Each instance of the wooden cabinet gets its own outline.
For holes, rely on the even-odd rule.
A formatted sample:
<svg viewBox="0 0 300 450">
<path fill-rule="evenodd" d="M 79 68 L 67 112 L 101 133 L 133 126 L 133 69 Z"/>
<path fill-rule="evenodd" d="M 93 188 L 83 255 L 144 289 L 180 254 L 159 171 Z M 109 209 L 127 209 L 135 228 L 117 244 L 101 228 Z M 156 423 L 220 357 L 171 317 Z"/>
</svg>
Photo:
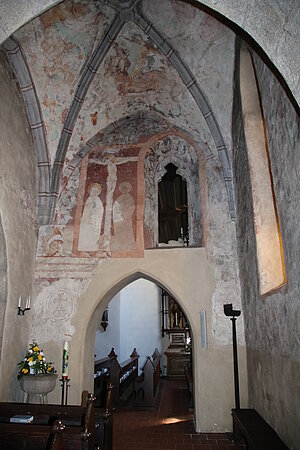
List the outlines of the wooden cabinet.
<svg viewBox="0 0 300 450">
<path fill-rule="evenodd" d="M 167 376 L 171 378 L 181 379 L 185 379 L 184 369 L 186 365 L 190 363 L 191 357 L 190 353 L 186 352 L 181 348 L 171 348 L 169 347 L 165 353 L 167 357 Z"/>
</svg>

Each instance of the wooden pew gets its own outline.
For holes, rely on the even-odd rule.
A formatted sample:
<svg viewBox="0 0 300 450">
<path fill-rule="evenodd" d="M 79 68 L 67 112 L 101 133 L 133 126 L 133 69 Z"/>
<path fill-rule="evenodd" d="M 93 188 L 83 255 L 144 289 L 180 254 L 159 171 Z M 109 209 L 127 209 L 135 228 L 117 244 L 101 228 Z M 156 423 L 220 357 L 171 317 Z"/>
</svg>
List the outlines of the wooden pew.
<svg viewBox="0 0 300 450">
<path fill-rule="evenodd" d="M 243 440 L 245 440 L 248 450 L 288 450 L 288 448 L 282 441 L 277 434 L 263 418 L 258 413 L 255 409 L 232 409 L 233 427 L 233 431 L 234 443 L 238 449 Z"/>
<path fill-rule="evenodd" d="M 75 406 L 47 405 L 16 403 L 0 403 L 0 441 L 3 449 L 26 450 L 94 450 L 95 440 L 95 414 L 93 404 L 95 398 L 90 393 L 85 407 Z M 33 416 L 32 423 L 11 423 L 11 418 L 17 415 Z"/>
<path fill-rule="evenodd" d="M 10 423 L 0 423 L 0 428 L 1 448 L 8 450 L 40 450 L 44 449 L 49 450 L 64 450 L 63 432 L 65 428 L 61 421 L 57 420 L 51 425 L 22 424 Z"/>
<path fill-rule="evenodd" d="M 155 405 L 156 397 L 160 380 L 160 359 L 161 355 L 157 349 L 155 349 L 152 357 L 148 356 L 144 365 L 142 369 L 142 373 L 136 380 L 136 399 L 135 406 L 151 407 Z"/>
<path fill-rule="evenodd" d="M 118 397 L 119 395 L 118 404 L 124 404 L 128 399 L 135 391 L 135 381 L 138 376 L 138 360 L 139 356 L 135 348 L 130 356 L 130 358 L 120 363 L 119 383 L 118 390 Z"/>
<path fill-rule="evenodd" d="M 118 366 L 118 363 L 108 356 L 108 357 L 95 361 L 94 372 L 94 394 L 96 398 L 95 401 L 95 407 L 105 407 L 106 398 L 107 392 L 107 388 L 110 381 L 110 369 L 111 365 L 116 363 Z"/>
<path fill-rule="evenodd" d="M 107 394 L 104 409 L 95 407 L 94 409 L 95 415 L 95 449 L 104 450 L 112 450 L 113 440 L 113 426 L 112 403 L 112 391 L 113 389 L 112 384 L 109 380 L 107 387 Z M 82 399 L 81 406 L 86 406 L 88 397 L 88 391 L 83 391 L 82 395 Z"/>
<path fill-rule="evenodd" d="M 95 371 L 94 380 L 95 394 L 102 398 L 105 395 L 101 391 L 100 385 L 104 386 L 104 378 L 109 372 L 109 378 L 113 386 L 112 397 L 112 403 L 113 407 L 120 405 L 125 403 L 130 395 L 134 392 L 134 384 L 135 380 L 138 375 L 138 355 L 135 348 L 130 356 L 130 358 L 123 362 L 119 363 L 113 347 L 108 357 L 102 359 L 95 362 Z"/>
</svg>

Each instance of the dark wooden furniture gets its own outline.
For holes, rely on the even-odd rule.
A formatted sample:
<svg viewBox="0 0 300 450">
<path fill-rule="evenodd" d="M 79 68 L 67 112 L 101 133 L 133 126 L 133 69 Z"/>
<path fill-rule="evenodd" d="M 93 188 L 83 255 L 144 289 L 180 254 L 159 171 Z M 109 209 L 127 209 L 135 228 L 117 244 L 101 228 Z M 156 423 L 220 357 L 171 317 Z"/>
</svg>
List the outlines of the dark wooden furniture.
<svg viewBox="0 0 300 450">
<path fill-rule="evenodd" d="M 113 386 L 112 397 L 112 403 L 113 407 L 126 403 L 130 395 L 134 393 L 134 384 L 138 374 L 138 355 L 135 348 L 130 356 L 130 358 L 120 363 L 119 364 L 118 360 L 113 348 L 108 356 L 108 357 L 102 359 L 95 362 L 94 379 L 94 389 L 96 397 L 96 405 L 101 405 L 105 396 L 105 386 L 109 379 Z"/>
<path fill-rule="evenodd" d="M 173 348 L 169 347 L 165 353 L 167 357 L 167 374 L 169 378 L 176 379 L 180 379 L 185 380 L 185 368 L 190 362 L 190 353 L 184 351 L 184 348 Z"/>
<path fill-rule="evenodd" d="M 130 356 L 131 357 L 120 364 L 119 383 L 118 391 L 119 389 L 119 403 L 125 403 L 130 395 L 134 393 L 135 380 L 138 376 L 138 355 L 135 348 Z"/>
<path fill-rule="evenodd" d="M 160 358 L 161 356 L 158 350 L 159 349 L 155 349 L 151 359 L 149 355 L 142 369 L 142 373 L 136 380 L 135 387 L 136 397 L 135 406 L 151 407 L 155 405 L 155 401 L 158 390 L 159 383 L 160 379 Z"/>
<path fill-rule="evenodd" d="M 246 441 L 247 449 L 252 450 L 288 450 L 288 448 L 282 441 L 277 434 L 263 418 L 259 414 L 255 409 L 232 409 L 234 443 L 238 447 L 244 439 L 245 443 Z"/>
<path fill-rule="evenodd" d="M 108 357 L 95 361 L 94 370 L 94 384 L 95 406 L 98 407 L 105 407 L 106 400 L 107 394 L 107 389 L 108 385 L 111 380 L 110 375 L 110 368 L 112 364 L 118 365 L 117 360 L 108 356 Z"/>
<path fill-rule="evenodd" d="M 0 403 L 0 442 L 4 449 L 37 450 L 49 449 L 54 450 L 77 449 L 92 450 L 94 446 L 95 426 L 93 407 L 94 396 L 90 393 L 87 403 L 85 407 L 76 406 L 44 405 L 13 403 Z M 33 421 L 30 423 L 11 423 L 10 420 L 15 415 L 26 415 L 33 416 Z"/>
<path fill-rule="evenodd" d="M 91 450 L 98 447 L 102 450 L 112 450 L 112 420 L 111 411 L 108 411 L 109 405 L 105 409 L 94 408 L 94 396 L 90 393 L 82 406 L 41 405 L 37 404 L 11 403 L 0 403 L 0 442 L 1 448 L 8 450 Z M 15 415 L 22 415 L 33 416 L 32 423 L 11 423 L 10 420 Z M 98 429 L 101 425 L 104 430 L 103 434 L 99 435 Z"/>
<path fill-rule="evenodd" d="M 187 390 L 189 391 L 189 409 L 192 410 L 193 408 L 193 384 L 192 369 L 190 361 L 184 368 L 184 372 L 187 386 Z"/>
</svg>

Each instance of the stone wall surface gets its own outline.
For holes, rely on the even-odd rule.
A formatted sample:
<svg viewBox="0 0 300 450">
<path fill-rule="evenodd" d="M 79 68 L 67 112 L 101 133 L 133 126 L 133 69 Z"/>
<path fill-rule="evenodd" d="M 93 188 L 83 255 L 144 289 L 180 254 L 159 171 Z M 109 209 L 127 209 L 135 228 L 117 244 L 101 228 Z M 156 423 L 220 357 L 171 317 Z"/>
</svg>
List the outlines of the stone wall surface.
<svg viewBox="0 0 300 450">
<path fill-rule="evenodd" d="M 259 296 L 258 275 L 250 177 L 247 156 L 247 151 L 242 126 L 241 106 L 238 89 L 237 74 L 235 80 L 235 95 L 233 121 L 234 155 L 234 173 L 236 182 L 237 222 L 237 231 L 243 306 L 245 315 L 245 333 L 247 352 L 249 387 L 249 405 L 255 407 L 276 430 L 291 449 L 300 448 L 299 429 L 296 424 L 299 419 L 299 384 L 298 380 L 300 354 L 299 335 L 299 272 L 298 268 L 300 250 L 299 246 L 300 216 L 299 175 L 300 171 L 299 148 L 299 122 L 295 111 L 278 82 L 256 54 L 252 52 L 261 99 L 263 116 L 265 120 L 267 140 L 274 186 L 274 190 L 283 244 L 287 281 L 285 286 L 262 297 Z"/>
<path fill-rule="evenodd" d="M 2 343 L 4 327 L 4 320 L 6 308 L 7 296 L 7 258 L 6 241 L 3 228 L 1 214 L 0 216 L 0 348 L 2 348 Z M 0 362 L 1 360 L 1 354 L 0 356 Z"/>
<path fill-rule="evenodd" d="M 33 273 L 37 235 L 36 209 L 37 205 L 36 164 L 28 123 L 24 119 L 26 115 L 22 97 L 11 72 L 5 56 L 0 52 L 0 94 L 1 100 L 0 111 L 0 213 L 2 218 L 3 232 L 6 243 L 7 285 L 6 310 L 4 322 L 3 342 L 0 368 L 1 378 L 0 396 L 1 400 L 21 401 L 23 397 L 17 382 L 17 364 L 24 356 L 29 337 L 29 321 L 31 317 L 31 312 L 27 311 L 25 316 L 17 316 L 18 299 L 22 295 L 22 305 L 24 309 L 26 298 L 32 293 Z M 2 244 L 1 249 L 5 248 Z"/>
</svg>

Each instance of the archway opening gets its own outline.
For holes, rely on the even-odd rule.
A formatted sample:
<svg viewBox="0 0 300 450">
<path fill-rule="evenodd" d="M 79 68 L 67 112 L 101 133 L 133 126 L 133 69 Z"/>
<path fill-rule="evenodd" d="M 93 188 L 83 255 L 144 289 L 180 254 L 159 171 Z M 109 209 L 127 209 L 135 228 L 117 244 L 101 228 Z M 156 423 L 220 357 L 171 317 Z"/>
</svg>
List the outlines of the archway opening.
<svg viewBox="0 0 300 450">
<path fill-rule="evenodd" d="M 113 395 L 113 405 L 117 410 L 123 407 L 143 408 L 155 407 L 161 400 L 162 391 L 169 388 L 168 383 L 177 383 L 183 389 L 186 401 L 186 415 L 191 416 L 193 403 L 192 386 L 192 335 L 189 323 L 184 312 L 176 300 L 166 290 L 161 288 L 151 281 L 141 278 L 134 281 L 123 288 L 111 299 L 106 309 L 109 313 L 105 316 L 107 323 L 103 328 L 103 314 L 99 316 L 95 339 L 94 391 L 97 405 L 102 407 L 105 400 L 105 391 L 110 380 L 114 386 Z"/>
</svg>

